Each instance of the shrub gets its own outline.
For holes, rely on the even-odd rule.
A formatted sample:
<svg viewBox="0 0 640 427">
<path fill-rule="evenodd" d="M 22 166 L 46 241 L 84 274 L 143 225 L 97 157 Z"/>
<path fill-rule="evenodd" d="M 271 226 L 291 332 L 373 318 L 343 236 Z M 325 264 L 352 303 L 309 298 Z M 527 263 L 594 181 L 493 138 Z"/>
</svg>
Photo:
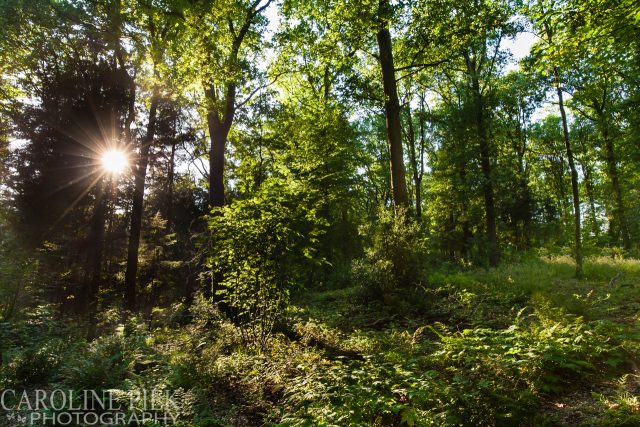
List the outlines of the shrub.
<svg viewBox="0 0 640 427">
<path fill-rule="evenodd" d="M 39 264 L 37 260 L 27 251 L 21 247 L 20 236 L 16 234 L 7 226 L 10 221 L 4 208 L 0 206 L 0 321 L 4 322 L 12 319 L 22 307 L 26 306 L 35 287 Z"/>
<path fill-rule="evenodd" d="M 62 356 L 64 347 L 61 341 L 57 340 L 50 340 L 46 342 L 33 345 L 26 348 L 12 351 L 13 357 L 9 356 L 9 360 L 2 372 L 3 382 L 7 383 L 12 386 L 23 386 L 37 384 L 43 384 L 50 380 L 56 372 L 62 361 Z"/>
<path fill-rule="evenodd" d="M 395 214 L 387 209 L 381 209 L 377 224 L 366 227 L 362 231 L 369 244 L 365 251 L 364 259 L 355 260 L 352 266 L 352 281 L 361 288 L 364 295 L 369 298 L 380 298 L 396 288 L 409 286 L 420 283 L 422 280 L 426 249 L 420 226 L 410 218 L 405 210 L 399 210 Z"/>
<path fill-rule="evenodd" d="M 22 310 L 19 314 L 20 321 L 0 323 L 0 381 L 12 385 L 19 385 L 42 384 L 53 378 L 68 354 L 73 354 L 77 347 L 80 340 L 71 326 L 67 323 L 56 322 L 53 314 L 57 308 L 53 305 L 41 305 Z"/>
<path fill-rule="evenodd" d="M 499 330 L 480 328 L 451 332 L 442 324 L 428 328 L 440 339 L 435 352 L 430 343 L 415 343 L 401 355 L 395 355 L 398 346 L 387 352 L 367 356 L 362 360 L 341 359 L 299 366 L 304 373 L 289 381 L 285 395 L 285 414 L 282 421 L 284 425 L 517 425 L 527 422 L 530 415 L 537 412 L 544 396 L 561 392 L 588 376 L 596 376 L 599 366 L 620 364 L 626 355 L 619 340 L 606 339 L 612 334 L 601 324 L 585 324 L 578 320 L 565 325 L 557 324 L 546 326 L 530 324 L 517 319 L 511 327 Z"/>
<path fill-rule="evenodd" d="M 351 279 L 352 283 L 358 287 L 360 292 L 360 296 L 365 300 L 374 299 L 380 299 L 396 288 L 396 282 L 393 275 L 391 263 L 387 260 L 356 259 L 352 262 Z"/>
<path fill-rule="evenodd" d="M 99 339 L 91 343 L 88 349 L 75 357 L 62 370 L 64 381 L 68 386 L 78 390 L 97 390 L 115 388 L 121 384 L 127 373 L 128 368 L 124 354 L 125 352 L 122 338 L 116 335 L 110 335 Z"/>
<path fill-rule="evenodd" d="M 288 302 L 290 289 L 303 281 L 314 262 L 318 237 L 322 234 L 324 225 L 310 206 L 302 200 L 304 193 L 299 194 L 296 187 L 276 180 L 264 184 L 260 192 L 252 198 L 238 201 L 215 212 L 209 219 L 209 227 L 211 234 L 211 244 L 209 252 L 209 264 L 213 271 L 214 278 L 220 280 L 218 293 L 229 309 L 232 319 L 241 329 L 244 343 L 263 347 L 270 336 L 274 323 Z"/>
</svg>

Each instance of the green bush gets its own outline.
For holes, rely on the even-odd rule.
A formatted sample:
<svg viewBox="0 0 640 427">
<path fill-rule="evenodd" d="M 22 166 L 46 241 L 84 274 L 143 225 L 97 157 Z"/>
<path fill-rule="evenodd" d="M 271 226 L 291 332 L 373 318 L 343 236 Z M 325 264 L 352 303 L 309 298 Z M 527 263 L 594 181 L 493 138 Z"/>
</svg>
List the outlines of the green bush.
<svg viewBox="0 0 640 427">
<path fill-rule="evenodd" d="M 365 238 L 369 243 L 363 259 L 355 260 L 352 265 L 352 282 L 361 288 L 363 295 L 367 298 L 381 298 L 394 289 L 402 287 L 408 287 L 422 282 L 424 270 L 426 249 L 425 240 L 419 225 L 409 217 L 405 210 L 398 210 L 395 214 L 387 209 L 380 209 L 378 223 L 364 228 L 362 232 Z"/>
<path fill-rule="evenodd" d="M 126 377 L 128 370 L 128 365 L 125 359 L 125 352 L 123 338 L 116 335 L 109 335 L 101 338 L 91 343 L 85 351 L 74 356 L 63 368 L 61 372 L 64 383 L 71 388 L 78 390 L 100 390 L 118 387 Z"/>
<path fill-rule="evenodd" d="M 213 213 L 209 220 L 209 229 L 211 233 L 211 244 L 209 252 L 209 263 L 220 288 L 217 292 L 228 308 L 234 323 L 240 327 L 245 344 L 263 347 L 270 337 L 274 323 L 288 302 L 290 289 L 304 282 L 313 264 L 321 261 L 315 259 L 317 239 L 323 232 L 324 223 L 313 209 L 307 208 L 302 199 L 305 192 L 299 193 L 295 185 L 274 179 L 265 183 L 256 196 L 245 200 L 240 200 Z"/>
<path fill-rule="evenodd" d="M 33 291 L 37 289 L 36 282 L 39 266 L 38 260 L 28 251 L 21 247 L 20 236 L 14 233 L 7 225 L 9 221 L 8 214 L 2 206 L 0 209 L 0 321 L 4 322 L 13 319 L 21 308 L 31 301 Z"/>
<path fill-rule="evenodd" d="M 283 420 L 284 425 L 461 425 L 517 425 L 524 422 L 537 411 L 543 398 L 563 391 L 588 378 L 596 376 L 600 366 L 620 365 L 627 355 L 620 339 L 611 339 L 611 325 L 584 323 L 578 320 L 572 323 L 545 326 L 527 323 L 519 319 L 511 327 L 499 330 L 476 328 L 453 333 L 442 325 L 429 327 L 440 340 L 434 352 L 432 343 L 415 343 L 412 348 L 395 348 L 366 357 L 363 361 L 347 359 L 301 366 L 303 372 L 290 382 L 285 393 L 287 410 Z"/>
<path fill-rule="evenodd" d="M 60 340 L 53 339 L 45 342 L 29 346 L 23 349 L 14 349 L 8 353 L 8 362 L 3 366 L 2 373 L 2 382 L 10 386 L 24 386 L 47 383 L 56 373 L 63 360 L 64 346 Z"/>
<path fill-rule="evenodd" d="M 595 419 L 589 420 L 591 425 L 614 426 L 618 427 L 635 426 L 640 425 L 640 396 L 636 393 L 629 392 L 622 387 L 619 387 L 615 394 L 611 396 L 600 394 L 595 395 L 603 409 L 601 415 Z M 626 376 L 622 376 L 624 381 Z"/>
<path fill-rule="evenodd" d="M 54 321 L 54 314 L 57 307 L 53 305 L 40 305 L 22 310 L 19 314 L 20 320 L 11 322 L 0 323 L 0 382 L 14 386 L 22 385 L 43 384 L 55 378 L 59 368 L 67 358 L 69 354 L 73 354 L 81 341 L 71 324 Z"/>
<path fill-rule="evenodd" d="M 393 274 L 391 262 L 386 260 L 357 259 L 352 262 L 351 273 L 351 282 L 358 287 L 360 296 L 363 300 L 380 299 L 385 295 L 389 294 L 392 290 L 396 289 L 396 282 Z"/>
</svg>

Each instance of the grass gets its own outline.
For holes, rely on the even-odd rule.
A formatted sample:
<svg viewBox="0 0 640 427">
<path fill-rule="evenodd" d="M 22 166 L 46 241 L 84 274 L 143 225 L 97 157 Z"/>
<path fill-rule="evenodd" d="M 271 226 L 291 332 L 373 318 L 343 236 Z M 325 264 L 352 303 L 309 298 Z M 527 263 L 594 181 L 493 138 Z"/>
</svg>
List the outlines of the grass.
<svg viewBox="0 0 640 427">
<path fill-rule="evenodd" d="M 326 377 L 314 370 L 320 389 L 346 375 L 352 381 L 345 381 L 333 396 L 332 404 L 298 403 L 292 425 L 306 419 L 313 424 L 324 422 L 342 425 L 340 405 L 347 407 L 348 423 L 378 425 L 414 424 L 419 425 L 528 425 L 634 425 L 640 421 L 640 409 L 632 397 L 639 389 L 637 368 L 640 302 L 640 262 L 599 257 L 586 260 L 584 279 L 575 280 L 573 261 L 567 257 L 529 259 L 490 270 L 478 269 L 461 272 L 432 272 L 424 289 L 399 291 L 382 301 L 358 301 L 358 289 L 350 288 L 302 295 L 293 311 L 305 339 L 319 349 L 339 347 L 342 353 L 363 355 L 364 359 L 330 364 L 326 371 Z M 382 389 L 368 390 L 367 383 L 383 384 Z M 350 386 L 354 389 L 343 403 L 341 397 Z M 575 402 L 562 400 L 571 395 L 580 396 Z M 389 399 L 387 407 L 379 402 L 382 397 Z M 357 376 L 362 369 L 367 373 L 362 379 Z M 323 392 L 331 396 L 331 389 Z"/>
<path fill-rule="evenodd" d="M 567 257 L 532 258 L 490 270 L 432 271 L 421 288 L 397 290 L 377 300 L 366 300 L 358 287 L 300 292 L 294 299 L 270 346 L 260 353 L 242 347 L 236 330 L 212 309 L 200 306 L 194 323 L 187 326 L 164 325 L 153 329 L 140 325 L 127 326 L 89 345 L 74 345 L 75 358 L 62 356 L 55 337 L 47 341 L 32 338 L 33 346 L 8 352 L 0 376 L 3 385 L 30 382 L 34 369 L 44 369 L 50 382 L 76 387 L 103 386 L 124 390 L 143 385 L 183 390 L 186 405 L 180 416 L 180 425 L 338 425 L 407 426 L 440 425 L 512 425 L 623 426 L 640 425 L 640 342 L 640 261 L 590 257 L 585 264 L 585 278 L 573 279 L 573 262 Z M 37 354 L 44 365 L 51 358 L 46 349 L 55 349 L 55 373 L 28 362 L 29 354 Z"/>
</svg>

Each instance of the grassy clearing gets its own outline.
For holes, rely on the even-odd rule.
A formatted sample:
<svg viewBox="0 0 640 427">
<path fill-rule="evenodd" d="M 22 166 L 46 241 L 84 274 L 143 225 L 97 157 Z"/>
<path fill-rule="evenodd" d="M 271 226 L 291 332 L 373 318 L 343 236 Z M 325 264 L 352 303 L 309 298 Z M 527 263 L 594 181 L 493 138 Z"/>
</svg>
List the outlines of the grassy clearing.
<svg viewBox="0 0 640 427">
<path fill-rule="evenodd" d="M 357 287 L 304 293 L 295 299 L 270 346 L 263 353 L 245 350 L 234 327 L 219 318 L 215 310 L 200 303 L 195 323 L 183 328 L 169 325 L 154 328 L 129 325 L 91 344 L 77 343 L 72 349 L 62 346 L 54 324 L 26 323 L 14 333 L 31 337 L 31 346 L 14 345 L 3 355 L 2 386 L 30 386 L 36 379 L 73 388 L 113 388 L 125 390 L 145 386 L 182 390 L 186 404 L 180 415 L 181 425 L 337 425 L 408 426 L 439 425 L 576 425 L 640 426 L 640 313 L 640 261 L 593 257 L 585 264 L 585 279 L 574 280 L 572 261 L 565 257 L 530 259 L 491 270 L 447 271 L 432 272 L 424 287 L 392 293 L 379 300 L 367 300 Z"/>
<path fill-rule="evenodd" d="M 529 260 L 495 269 L 432 273 L 424 290 L 392 295 L 393 301 L 358 301 L 358 289 L 330 291 L 305 297 L 296 311 L 300 324 L 309 326 L 305 334 L 314 336 L 312 342 L 326 343 L 333 348 L 339 342 L 344 353 L 355 352 L 365 355 L 365 360 L 334 363 L 323 373 L 313 372 L 320 389 L 337 383 L 332 396 L 331 387 L 318 395 L 331 396 L 323 406 L 319 400 L 297 402 L 291 422 L 296 425 L 306 418 L 313 424 L 324 422 L 340 425 L 347 421 L 375 425 L 479 425 L 540 425 L 635 425 L 640 423 L 640 408 L 637 404 L 639 338 L 640 266 L 639 261 L 594 258 L 587 261 L 584 280 L 574 280 L 572 261 L 566 257 Z M 303 394 L 301 385 L 293 394 Z M 309 379 L 302 381 L 309 388 Z"/>
</svg>

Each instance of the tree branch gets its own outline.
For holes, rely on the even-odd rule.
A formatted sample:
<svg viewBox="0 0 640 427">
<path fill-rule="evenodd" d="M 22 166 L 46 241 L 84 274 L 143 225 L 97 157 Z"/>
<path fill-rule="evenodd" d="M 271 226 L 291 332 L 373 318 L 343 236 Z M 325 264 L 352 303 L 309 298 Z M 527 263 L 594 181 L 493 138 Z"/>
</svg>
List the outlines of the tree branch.
<svg viewBox="0 0 640 427">
<path fill-rule="evenodd" d="M 253 97 L 257 93 L 261 90 L 262 90 L 270 86 L 276 82 L 280 76 L 281 76 L 286 73 L 285 72 L 281 72 L 276 75 L 271 81 L 264 85 L 259 86 L 256 88 L 251 92 L 249 94 L 243 101 L 237 103 L 235 107 L 236 107 L 236 109 L 240 108 L 247 104 Z"/>
<path fill-rule="evenodd" d="M 403 67 L 395 68 L 394 72 L 402 71 L 408 69 L 415 68 L 419 68 L 421 69 L 429 67 L 434 67 L 440 65 L 449 61 L 448 57 L 447 59 L 426 63 L 411 64 Z"/>
</svg>

